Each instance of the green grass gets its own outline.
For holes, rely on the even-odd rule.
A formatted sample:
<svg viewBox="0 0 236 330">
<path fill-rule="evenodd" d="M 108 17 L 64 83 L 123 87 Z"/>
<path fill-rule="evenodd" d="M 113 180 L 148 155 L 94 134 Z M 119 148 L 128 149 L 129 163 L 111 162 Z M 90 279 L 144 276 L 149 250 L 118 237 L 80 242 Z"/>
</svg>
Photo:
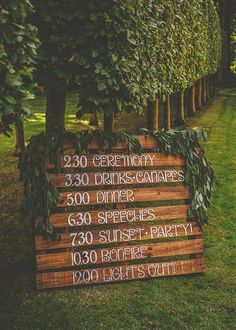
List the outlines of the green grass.
<svg viewBox="0 0 236 330">
<path fill-rule="evenodd" d="M 208 268 L 204 275 L 184 276 L 108 285 L 103 285 L 83 288 L 61 289 L 38 292 L 34 291 L 34 273 L 32 263 L 33 258 L 31 250 L 32 239 L 31 234 L 31 226 L 26 219 L 21 219 L 19 209 L 22 196 L 22 188 L 18 182 L 17 175 L 16 159 L 11 156 L 13 138 L 1 137 L 0 163 L 1 167 L 0 182 L 0 201 L 1 205 L 0 240 L 1 291 L 0 298 L 0 328 L 5 329 L 154 329 L 220 329 L 236 329 L 236 259 L 235 255 L 236 241 L 236 89 L 223 89 L 206 110 L 200 113 L 194 118 L 188 121 L 189 125 L 209 128 L 209 140 L 204 146 L 208 159 L 212 162 L 217 178 L 212 199 L 212 207 L 209 213 L 209 224 L 204 228 L 205 244 L 205 255 Z M 28 137 L 42 130 L 44 118 L 43 114 L 45 101 L 44 97 L 39 97 L 31 104 L 39 119 L 26 123 L 26 136 Z M 76 104 L 76 96 L 72 95 L 69 100 L 69 110 L 67 114 L 69 128 L 82 127 L 87 126 L 86 122 L 74 122 L 72 105 Z"/>
</svg>

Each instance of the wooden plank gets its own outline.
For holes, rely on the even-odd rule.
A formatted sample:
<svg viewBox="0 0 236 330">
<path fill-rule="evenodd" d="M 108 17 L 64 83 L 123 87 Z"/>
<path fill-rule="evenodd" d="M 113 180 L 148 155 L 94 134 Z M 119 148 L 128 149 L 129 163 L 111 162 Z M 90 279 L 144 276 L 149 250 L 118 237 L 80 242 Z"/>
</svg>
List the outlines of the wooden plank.
<svg viewBox="0 0 236 330">
<path fill-rule="evenodd" d="M 153 137 L 149 137 L 141 135 L 136 137 L 138 138 L 140 144 L 143 149 L 158 149 L 158 144 L 157 139 Z M 98 139 L 97 138 L 93 138 L 91 142 L 92 143 L 88 145 L 87 150 L 101 149 L 106 150 L 110 147 L 107 144 L 101 147 L 101 146 Z M 114 148 L 116 150 L 127 150 L 127 143 L 123 142 L 118 142 Z M 72 140 L 71 142 L 68 138 L 65 142 L 64 147 L 64 149 L 69 149 L 74 148 L 73 145 Z"/>
<path fill-rule="evenodd" d="M 189 259 L 187 260 L 175 261 L 130 265 L 118 266 L 102 268 L 57 272 L 36 273 L 36 288 L 39 289 L 54 288 L 70 286 L 78 286 L 92 284 L 122 282 L 120 281 L 134 280 L 167 276 L 200 273 L 204 271 L 204 259 Z"/>
<path fill-rule="evenodd" d="M 71 187 L 84 188 L 93 186 L 97 186 L 126 185 L 131 185 L 167 183 L 180 183 L 184 181 L 184 173 L 183 169 L 171 169 L 169 170 L 143 170 L 135 171 L 131 170 L 127 171 L 112 171 L 102 172 L 72 173 L 65 173 L 57 175 L 53 174 L 50 177 L 53 184 L 57 187 Z"/>
<path fill-rule="evenodd" d="M 174 156 L 161 153 L 149 152 L 151 153 L 133 154 L 102 153 L 98 154 L 83 154 L 77 155 L 72 153 L 66 153 L 63 155 L 61 157 L 60 163 L 62 168 L 78 168 L 82 169 L 89 168 L 110 168 L 141 167 L 149 167 L 172 166 L 181 166 L 185 165 L 185 160 L 178 156 Z M 46 168 L 53 168 L 52 164 L 48 163 Z"/>
<path fill-rule="evenodd" d="M 67 248 L 83 246 L 100 245 L 134 241 L 153 240 L 167 238 L 201 235 L 201 229 L 199 225 L 196 221 L 190 222 L 178 223 L 154 225 L 135 227 L 130 227 L 126 228 L 124 224 L 117 228 L 98 230 L 92 230 L 83 232 L 81 231 L 69 233 L 61 233 L 61 240 L 58 242 L 45 240 L 42 236 L 35 236 L 36 244 L 36 251 L 54 249 L 63 248 Z"/>
<path fill-rule="evenodd" d="M 51 215 L 50 221 L 56 228 L 71 229 L 63 232 L 59 242 L 44 240 L 42 236 L 35 236 L 37 272 L 36 281 L 37 289 L 114 282 L 165 276 L 198 273 L 203 272 L 204 267 L 202 229 L 196 220 L 187 223 L 189 205 L 147 206 L 141 208 L 139 202 L 158 201 L 190 200 L 192 196 L 190 188 L 183 185 L 185 160 L 183 158 L 165 154 L 159 152 L 157 139 L 143 136 L 138 136 L 139 140 L 144 152 L 140 154 L 129 154 L 126 142 L 118 143 L 112 151 L 108 149 L 108 145 L 101 147 L 95 138 L 87 149 L 90 153 L 76 155 L 72 140 L 67 140 L 61 150 L 61 166 L 64 170 L 59 175 L 51 174 L 51 182 L 60 189 L 60 200 L 57 207 L 66 212 Z M 191 255 L 191 259 L 185 260 L 158 262 L 155 258 L 176 256 Z M 88 210 L 90 205 L 109 205 L 102 210 Z M 128 185 L 154 184 L 151 188 L 142 188 Z M 153 263 L 128 265 L 131 261 L 150 262 L 152 258 Z M 178 219 L 178 223 L 174 222 L 164 223 L 164 221 Z M 53 170 L 53 164 L 47 164 L 47 168 Z M 183 236 L 185 240 L 171 240 Z M 132 208 L 126 208 L 133 203 L 138 203 Z M 103 268 L 90 268 L 99 265 Z M 87 206 L 82 211 L 80 206 Z M 42 220 L 38 217 L 36 224 Z M 168 185 L 172 182 L 177 185 Z M 166 182 L 165 186 L 159 185 Z M 64 271 L 52 271 L 61 269 Z"/>
<path fill-rule="evenodd" d="M 89 265 L 105 264 L 114 262 L 121 262 L 137 260 L 143 260 L 149 258 L 153 258 L 167 256 L 173 256 L 191 254 L 203 253 L 203 239 L 196 239 L 194 240 L 170 241 L 171 242 L 133 245 L 128 245 L 110 248 L 92 249 L 67 252 L 54 253 L 42 254 L 36 255 L 36 262 L 37 270 L 40 271 L 52 269 Z"/>
<path fill-rule="evenodd" d="M 186 219 L 188 216 L 188 211 L 189 205 L 175 205 L 173 206 L 161 206 L 157 207 L 135 208 L 127 208 L 119 210 L 115 209 L 78 212 L 74 212 L 58 213 L 51 215 L 50 219 L 50 223 L 52 223 L 55 228 L 62 228 L 78 226 L 78 227 L 83 226 L 111 224 L 128 223 L 145 223 L 151 221 L 176 220 L 174 219 Z M 41 221 L 41 218 L 37 218 L 36 225 Z"/>
<path fill-rule="evenodd" d="M 57 207 L 73 206 L 92 205 L 100 205 L 105 204 L 135 202 L 158 201 L 183 200 L 187 200 L 191 198 L 191 193 L 188 187 L 184 186 L 170 186 L 168 187 L 162 187 L 140 188 L 113 189 L 105 190 L 98 190 L 71 192 L 62 192 L 60 195 L 60 199 Z"/>
</svg>

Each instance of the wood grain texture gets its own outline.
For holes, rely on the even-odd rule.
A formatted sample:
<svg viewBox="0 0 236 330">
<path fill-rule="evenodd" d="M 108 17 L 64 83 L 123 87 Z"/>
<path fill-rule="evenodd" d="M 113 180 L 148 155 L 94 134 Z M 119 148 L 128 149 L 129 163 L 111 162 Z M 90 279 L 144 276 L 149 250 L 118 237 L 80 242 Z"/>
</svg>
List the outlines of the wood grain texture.
<svg viewBox="0 0 236 330">
<path fill-rule="evenodd" d="M 80 286 L 92 284 L 108 283 L 149 278 L 154 278 L 158 277 L 180 275 L 187 274 L 202 273 L 205 268 L 204 260 L 201 258 L 197 259 L 191 259 L 178 261 L 155 263 L 151 263 L 119 266 L 102 268 L 97 268 L 92 270 L 68 271 L 41 273 L 36 273 L 36 289 L 42 289 L 75 286 Z"/>
<path fill-rule="evenodd" d="M 91 249 L 67 252 L 54 253 L 42 254 L 36 255 L 36 263 L 37 271 L 39 271 L 76 266 L 93 265 L 136 260 L 144 260 L 150 258 L 169 256 L 174 256 L 203 253 L 203 239 L 194 239 L 192 240 L 187 240 L 158 243 L 151 243 L 135 245 L 130 245 L 108 248 Z M 89 259 L 86 257 L 91 255 L 91 250 L 92 252 L 93 258 L 89 257 Z M 95 254 L 97 258 L 93 259 Z M 73 254 L 79 254 L 77 255 L 73 256 Z M 72 263 L 72 257 L 74 261 Z"/>
<path fill-rule="evenodd" d="M 138 139 L 140 144 L 143 149 L 158 149 L 158 143 L 156 138 L 152 137 L 148 137 L 141 135 L 137 137 L 139 138 Z M 101 147 L 100 143 L 95 139 L 97 138 L 93 138 L 91 143 L 92 144 L 88 145 L 87 150 L 92 150 L 96 149 L 100 150 L 101 149 L 106 150 L 110 147 L 107 145 L 105 145 Z M 127 144 L 124 142 L 119 142 L 114 148 L 114 150 L 126 150 L 127 148 Z M 67 149 L 73 148 L 73 143 L 68 138 L 65 142 L 64 147 L 65 151 Z"/>
<path fill-rule="evenodd" d="M 120 210 L 113 209 L 107 210 L 103 209 L 103 210 L 80 212 L 74 212 L 73 213 L 74 218 L 78 217 L 85 218 L 85 214 L 89 213 L 91 217 L 91 222 L 89 225 L 117 224 L 121 223 L 125 223 L 130 224 L 130 223 L 143 224 L 150 221 L 158 221 L 169 220 L 182 219 L 186 219 L 188 216 L 188 211 L 189 205 L 176 205 L 172 206 L 147 207 L 141 208 L 127 208 Z M 53 226 L 57 228 L 64 228 L 71 227 L 68 223 L 68 217 L 73 214 L 71 212 L 67 212 L 63 213 L 56 213 L 51 215 L 49 219 Z M 76 221 L 78 227 L 86 225 L 83 220 L 83 222 Z M 154 215 L 154 220 L 153 217 L 149 220 L 148 216 L 148 212 L 152 212 Z M 36 226 L 43 219 L 38 218 L 36 222 Z M 106 220 L 103 220 L 105 216 L 106 216 Z"/>
<path fill-rule="evenodd" d="M 185 161 L 182 157 L 169 155 L 162 153 L 158 153 L 151 152 L 147 153 L 140 154 L 142 155 L 148 155 L 153 158 L 153 161 L 147 161 L 145 164 L 143 161 L 142 166 L 125 166 L 124 160 L 121 160 L 117 166 L 109 166 L 105 165 L 105 161 L 102 166 L 98 166 L 97 168 L 104 168 L 110 167 L 114 168 L 143 167 L 150 167 L 171 166 L 181 166 L 185 165 Z M 105 155 L 109 158 L 113 158 L 111 157 L 118 155 L 122 155 L 115 152 L 114 153 L 110 153 L 106 154 L 105 153 L 93 154 L 83 154 L 79 155 L 81 156 L 85 155 L 87 159 L 87 165 L 82 169 L 89 168 L 94 168 L 94 161 L 93 163 L 94 156 L 98 155 L 100 156 Z M 65 168 L 66 163 L 64 159 L 64 155 L 66 154 L 73 155 L 74 155 L 74 152 L 68 152 L 64 151 L 64 153 L 61 157 L 61 158 L 60 162 L 61 168 Z M 54 165 L 49 162 L 47 164 L 47 168 L 49 169 L 54 168 Z M 141 157 L 140 156 L 139 154 L 138 154 L 131 154 L 129 155 Z M 79 165 L 77 168 L 81 168 Z M 130 154 L 126 154 L 127 156 Z"/>
<path fill-rule="evenodd" d="M 59 242 L 46 240 L 41 236 L 35 236 L 36 244 L 36 251 L 44 250 L 48 250 L 60 248 L 67 248 L 83 246 L 101 245 L 108 244 L 123 242 L 138 241 L 159 239 L 168 238 L 201 235 L 201 228 L 195 220 L 194 222 L 188 222 L 182 223 L 153 225 L 136 227 L 128 227 L 128 228 L 124 225 L 122 225 L 118 228 L 99 230 L 90 230 L 83 233 L 89 233 L 89 243 L 81 238 L 81 232 L 65 233 L 61 233 L 61 239 Z M 93 238 L 90 240 L 91 236 Z M 73 244 L 73 239 L 75 240 Z"/>
<path fill-rule="evenodd" d="M 191 193 L 188 187 L 179 185 L 179 186 L 160 187 L 144 188 L 135 188 L 100 190 L 92 190 L 85 193 L 90 197 L 86 197 L 87 201 L 71 205 L 68 200 L 68 196 L 69 192 L 62 192 L 60 195 L 60 199 L 57 207 L 73 206 L 90 205 L 96 205 L 119 203 L 136 202 L 159 201 L 182 200 L 187 200 L 192 197 Z M 71 195 L 75 200 L 75 194 L 79 192 L 72 192 Z M 107 196 L 108 197 L 103 199 L 103 196 Z M 82 195 L 85 192 L 81 192 Z"/>
<path fill-rule="evenodd" d="M 97 172 L 91 172 L 72 174 L 67 174 L 65 173 L 57 175 L 54 174 L 50 175 L 51 182 L 57 187 L 65 187 L 69 184 L 70 187 L 76 187 L 77 189 L 90 187 L 94 186 L 98 188 L 100 186 L 110 186 L 119 185 L 123 186 L 133 184 L 131 185 L 149 184 L 170 183 L 178 183 L 183 182 L 184 178 L 184 172 L 182 167 L 181 169 L 159 170 L 139 170 L 135 171 L 131 170 L 123 171 L 111 171 L 101 172 L 99 168 Z M 86 175 L 84 184 L 81 179 L 81 175 Z"/>
<path fill-rule="evenodd" d="M 142 154 L 128 154 L 127 144 L 122 142 L 115 146 L 111 152 L 107 144 L 101 148 L 98 142 L 94 139 L 87 149 L 87 153 L 76 155 L 72 141 L 67 140 L 61 151 L 61 158 L 60 163 L 63 173 L 56 176 L 53 172 L 54 165 L 47 163 L 47 167 L 50 171 L 51 182 L 60 189 L 60 200 L 54 213 L 50 217 L 50 223 L 57 228 L 61 229 L 61 240 L 57 242 L 44 240 L 42 236 L 35 236 L 36 264 L 36 288 L 41 289 L 115 282 L 175 275 L 202 273 L 204 268 L 202 229 L 197 221 L 193 219 L 188 223 L 188 210 L 192 195 L 189 188 L 183 185 L 185 160 L 180 157 L 160 153 L 156 139 L 151 137 L 139 136 L 139 141 L 144 151 Z M 151 202 L 164 201 L 182 201 L 182 205 L 152 206 L 139 207 L 141 202 Z M 98 205 L 105 205 L 103 210 L 96 210 Z M 148 187 L 142 188 L 141 184 L 153 184 Z M 161 261 L 164 257 L 176 260 Z M 36 225 L 43 219 L 37 218 Z M 180 260 L 184 255 L 187 260 Z M 183 205 L 186 201 L 189 205 Z"/>
</svg>

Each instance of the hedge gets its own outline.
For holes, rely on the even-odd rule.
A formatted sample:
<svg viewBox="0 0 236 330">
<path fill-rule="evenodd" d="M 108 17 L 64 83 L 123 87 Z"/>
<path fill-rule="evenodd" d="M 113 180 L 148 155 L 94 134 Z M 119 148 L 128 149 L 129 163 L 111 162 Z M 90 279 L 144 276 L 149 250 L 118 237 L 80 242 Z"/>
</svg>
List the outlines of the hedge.
<svg viewBox="0 0 236 330">
<path fill-rule="evenodd" d="M 193 85 L 193 83 L 202 77 L 215 73 L 219 68 L 221 61 L 221 32 L 219 19 L 213 0 L 182 0 L 168 1 L 162 0 L 158 1 L 150 0 L 112 0 L 108 1 L 90 0 L 80 6 L 78 34 L 79 34 L 79 48 L 75 53 L 71 54 L 75 63 L 79 65 L 79 77 L 80 89 L 79 106 L 81 112 L 103 111 L 107 113 L 122 110 L 143 112 L 149 99 L 153 99 L 155 94 L 163 98 Z"/>
</svg>

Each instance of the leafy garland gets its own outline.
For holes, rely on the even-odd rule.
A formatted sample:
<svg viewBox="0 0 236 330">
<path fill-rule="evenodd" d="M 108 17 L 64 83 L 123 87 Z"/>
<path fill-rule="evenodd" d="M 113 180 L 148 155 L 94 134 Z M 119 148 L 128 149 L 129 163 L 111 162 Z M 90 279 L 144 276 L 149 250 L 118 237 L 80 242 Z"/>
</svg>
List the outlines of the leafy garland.
<svg viewBox="0 0 236 330">
<path fill-rule="evenodd" d="M 55 167 L 57 173 L 60 173 L 60 153 L 65 141 L 70 141 L 77 154 L 84 153 L 94 137 L 98 141 L 101 149 L 108 144 L 110 151 L 118 142 L 126 142 L 129 153 L 143 153 L 142 148 L 136 135 L 130 135 L 126 133 L 120 132 L 109 135 L 100 129 L 93 131 L 80 132 L 74 133 L 65 131 L 57 133 L 49 134 L 42 133 L 36 136 L 32 136 L 27 147 L 20 157 L 18 166 L 20 170 L 20 179 L 24 184 L 25 199 L 22 207 L 23 213 L 33 220 L 37 217 L 43 218 L 37 226 L 37 233 L 47 239 L 60 240 L 60 235 L 53 225 L 49 222 L 49 217 L 59 201 L 59 193 L 50 180 L 46 170 L 46 161 L 49 160 Z M 204 225 L 207 221 L 207 211 L 210 206 L 210 200 L 212 187 L 214 180 L 214 173 L 212 168 L 207 161 L 198 140 L 200 137 L 207 138 L 206 132 L 201 129 L 196 129 L 190 130 L 186 129 L 165 131 L 149 131 L 144 129 L 140 132 L 146 136 L 152 136 L 158 140 L 159 151 L 167 154 L 178 155 L 186 159 L 185 183 L 190 186 L 193 196 L 192 203 L 189 209 L 189 216 L 195 218 L 199 221 L 200 225 Z"/>
<path fill-rule="evenodd" d="M 186 162 L 185 178 L 185 182 L 190 188 L 193 194 L 192 202 L 188 212 L 189 216 L 197 219 L 202 227 L 208 220 L 207 211 L 210 207 L 210 202 L 212 187 L 215 179 L 214 172 L 204 155 L 204 152 L 199 143 L 199 138 L 203 138 L 207 141 L 207 134 L 205 130 L 201 129 L 193 129 L 191 130 L 184 129 L 180 130 L 171 130 L 164 132 L 143 130 L 143 133 L 148 136 L 152 136 L 156 138 L 160 146 L 159 148 L 161 152 L 176 156 L 180 156 L 184 158 Z"/>
</svg>

